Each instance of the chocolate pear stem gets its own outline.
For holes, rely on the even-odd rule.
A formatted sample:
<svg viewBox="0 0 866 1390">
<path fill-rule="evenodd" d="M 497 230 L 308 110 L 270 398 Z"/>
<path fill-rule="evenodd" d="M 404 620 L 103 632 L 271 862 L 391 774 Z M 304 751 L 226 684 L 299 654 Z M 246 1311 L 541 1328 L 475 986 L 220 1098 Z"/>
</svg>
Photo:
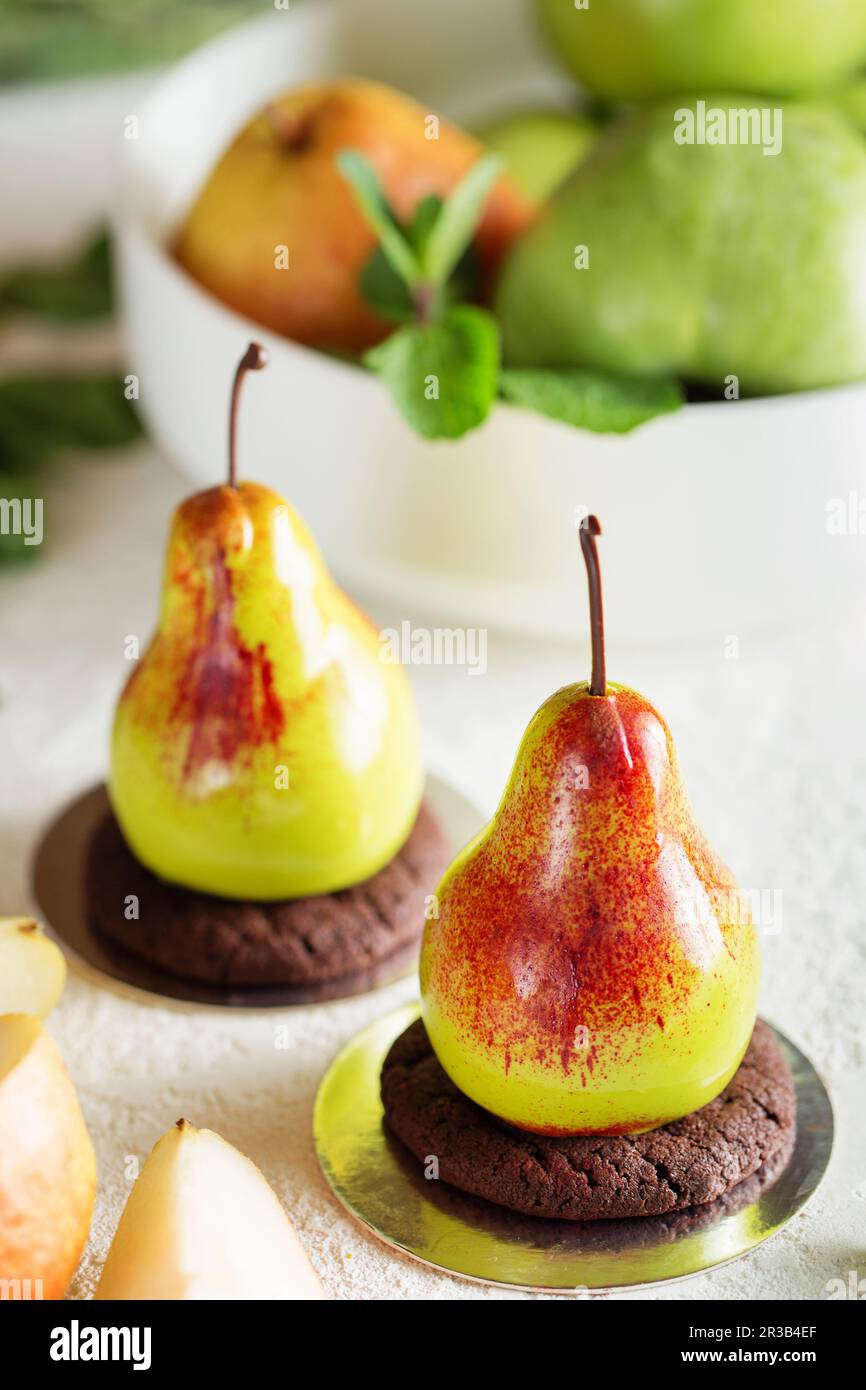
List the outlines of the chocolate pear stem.
<svg viewBox="0 0 866 1390">
<path fill-rule="evenodd" d="M 602 533 L 600 523 L 594 515 L 589 515 L 581 521 L 579 531 L 581 548 L 586 566 L 588 578 L 592 653 L 592 668 L 589 693 L 594 696 L 606 696 L 606 679 L 603 612 L 600 573 L 596 537 Z"/>
<path fill-rule="evenodd" d="M 269 358 L 267 350 L 256 342 L 251 342 L 239 363 L 235 373 L 231 395 L 229 417 L 229 459 L 228 482 L 230 487 L 235 488 L 237 479 L 236 460 L 236 430 L 238 403 L 241 384 L 247 372 L 253 370 L 259 371 L 268 364 Z"/>
</svg>

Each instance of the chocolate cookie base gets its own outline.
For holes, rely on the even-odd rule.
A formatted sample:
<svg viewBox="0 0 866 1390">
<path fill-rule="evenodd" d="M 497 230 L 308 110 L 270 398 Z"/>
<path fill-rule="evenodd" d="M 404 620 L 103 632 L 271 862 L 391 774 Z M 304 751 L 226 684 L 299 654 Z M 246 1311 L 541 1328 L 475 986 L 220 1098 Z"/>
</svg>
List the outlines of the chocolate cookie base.
<svg viewBox="0 0 866 1390">
<path fill-rule="evenodd" d="M 592 1221 L 657 1216 L 712 1203 L 764 1168 L 777 1175 L 792 1151 L 795 1136 L 796 1102 L 791 1072 L 769 1027 L 759 1020 L 740 1068 L 720 1096 L 697 1112 L 656 1130 L 633 1136 L 582 1136 L 553 1138 L 531 1134 L 507 1126 L 466 1098 L 449 1079 L 434 1054 L 422 1022 L 418 1020 L 394 1042 L 383 1065 L 381 1087 L 387 1126 L 419 1162 L 436 1156 L 441 1180 L 467 1193 L 529 1216 L 571 1221 Z"/>
<path fill-rule="evenodd" d="M 450 858 L 445 837 L 429 806 L 423 803 L 413 830 L 399 854 L 371 880 L 333 894 L 274 902 L 250 902 L 225 899 L 171 885 L 144 868 L 129 850 L 113 814 L 105 816 L 94 831 L 85 860 L 86 913 L 93 929 L 123 951 L 175 977 L 230 988 L 280 987 L 303 988 L 364 975 L 410 948 L 423 935 L 425 899 L 434 890 Z M 124 909 L 131 895 L 138 899 L 138 919 L 128 921 Z"/>
</svg>

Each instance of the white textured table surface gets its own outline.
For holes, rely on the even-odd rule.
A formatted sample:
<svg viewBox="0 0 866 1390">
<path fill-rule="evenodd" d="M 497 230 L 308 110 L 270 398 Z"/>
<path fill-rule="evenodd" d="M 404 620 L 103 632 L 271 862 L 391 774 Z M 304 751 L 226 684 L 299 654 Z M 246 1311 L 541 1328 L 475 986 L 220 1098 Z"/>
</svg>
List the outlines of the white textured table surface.
<svg viewBox="0 0 866 1390">
<path fill-rule="evenodd" d="M 616 642 L 616 613 L 608 613 L 610 675 L 641 688 L 671 723 L 693 802 L 709 837 L 745 885 L 783 891 L 783 930 L 766 940 L 762 1011 L 808 1052 L 828 1083 L 837 1114 L 837 1141 L 829 1176 L 810 1206 L 782 1234 L 741 1262 L 649 1296 L 660 1298 L 824 1299 L 828 1280 L 866 1269 L 866 1007 L 866 748 L 864 744 L 865 628 L 743 643 L 738 659 L 726 659 L 722 632 L 687 650 L 624 650 Z M 50 1027 L 74 1076 L 98 1154 L 100 1187 L 91 1240 L 71 1293 L 88 1297 L 128 1190 L 125 1159 L 141 1157 L 180 1114 L 219 1131 L 259 1163 L 289 1209 L 328 1291 L 336 1298 L 493 1299 L 524 1296 L 485 1289 L 432 1273 L 387 1251 L 355 1226 L 330 1197 L 311 1150 L 311 1111 L 317 1084 L 335 1053 L 365 1022 L 415 994 L 411 980 L 360 1000 L 293 1012 L 234 1013 L 133 1003 L 72 973 Z M 51 547 L 33 568 L 0 575 L 0 912 L 20 912 L 27 904 L 27 863 L 38 829 L 55 808 L 104 773 L 112 705 L 124 676 L 123 637 L 152 629 L 169 512 L 188 486 L 147 448 L 115 460 L 65 469 L 46 497 L 46 534 Z M 555 686 L 586 675 L 588 654 L 578 639 L 572 648 L 543 647 L 491 635 L 486 676 L 440 667 L 411 670 L 424 724 L 428 763 L 488 810 L 494 808 L 528 717 Z M 294 1042 L 289 1052 L 274 1047 L 275 1025 L 287 1025 Z M 389 627 L 404 614 L 379 611 L 375 616 Z M 732 563 L 749 563 L 733 546 Z M 575 558 L 575 585 L 584 584 Z"/>
</svg>

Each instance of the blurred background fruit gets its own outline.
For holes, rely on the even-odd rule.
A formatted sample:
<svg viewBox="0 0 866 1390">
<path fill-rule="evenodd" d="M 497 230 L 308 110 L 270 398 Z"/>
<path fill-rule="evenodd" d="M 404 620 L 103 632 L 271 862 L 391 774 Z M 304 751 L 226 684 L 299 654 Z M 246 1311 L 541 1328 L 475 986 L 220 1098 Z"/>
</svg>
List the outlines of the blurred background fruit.
<svg viewBox="0 0 866 1390">
<path fill-rule="evenodd" d="M 722 382 L 696 386 L 698 400 L 620 437 L 590 432 L 641 419 L 631 407 L 658 378 L 627 371 L 629 341 L 614 369 L 535 365 L 500 380 L 500 392 L 521 409 L 494 404 L 485 424 L 446 446 L 410 430 L 380 382 L 352 366 L 271 333 L 272 366 L 260 394 L 261 413 L 244 427 L 263 480 L 291 494 L 346 586 L 414 617 L 572 636 L 580 623 L 567 581 L 573 569 L 573 508 L 588 497 L 611 517 L 611 547 L 622 548 L 609 595 L 625 634 L 677 635 L 805 623 L 832 604 L 844 607 L 857 588 L 855 550 L 822 533 L 825 501 L 866 485 L 866 466 L 856 445 L 866 394 L 861 385 L 835 393 L 814 391 L 789 401 L 726 401 Z M 515 113 L 581 110 L 582 94 L 557 70 L 529 0 L 449 0 L 434 11 L 386 0 L 331 5 L 314 2 L 236 30 L 176 68 L 138 108 L 148 137 L 125 144 L 119 229 L 121 279 L 127 339 L 143 382 L 142 411 L 159 448 L 205 485 L 224 444 L 223 411 L 211 409 L 200 384 L 225 372 L 249 326 L 178 270 L 165 249 L 224 150 L 273 93 L 350 71 L 419 95 L 419 106 L 481 131 Z M 633 190 L 621 183 L 617 197 L 630 300 L 606 277 L 611 316 L 623 308 L 625 329 L 641 328 L 635 292 L 663 315 L 666 293 L 677 313 L 691 291 L 679 257 L 699 254 L 700 228 L 712 246 L 714 217 L 706 207 L 687 212 L 683 227 L 662 207 L 647 226 L 629 209 L 650 178 L 646 169 Z M 768 217 L 782 226 L 782 270 L 771 266 L 768 283 L 723 305 L 731 341 L 757 353 L 748 324 L 771 325 L 770 339 L 795 330 L 800 292 L 781 271 L 795 260 L 798 218 L 810 234 L 816 219 L 807 201 L 825 176 L 819 156 L 810 179 L 798 172 L 807 202 L 789 200 Z M 718 214 L 738 229 L 744 274 L 751 276 L 748 209 L 763 205 L 736 170 L 713 188 Z M 738 152 L 787 197 L 795 180 L 771 169 L 785 159 L 794 135 L 776 159 L 754 150 L 665 146 L 688 162 L 715 153 L 725 169 Z M 619 118 L 607 112 L 599 145 L 553 199 L 558 210 L 572 187 L 594 181 Z M 857 206 L 857 178 L 840 182 L 821 252 Z M 562 274 L 566 299 L 577 293 L 574 265 L 574 246 L 590 239 L 575 226 Z M 753 567 L 731 567 L 729 534 L 734 527 L 756 559 Z M 682 538 L 679 554 L 658 546 L 653 536 L 662 519 Z M 821 555 L 808 571 L 793 558 L 813 541 L 818 524 Z M 651 588 L 617 580 L 645 567 L 655 574 Z M 852 131 L 843 124 L 832 128 L 853 164 Z M 682 585 L 683 565 L 700 567 L 702 586 Z M 549 413 L 578 423 L 578 430 L 538 416 L 542 393 Z M 720 263 L 725 274 L 737 273 L 736 248 L 727 248 Z M 515 262 L 527 256 L 540 227 L 514 247 Z M 762 512 L 782 506 L 786 516 L 768 531 Z M 714 267 L 706 263 L 703 297 L 712 306 Z M 785 371 L 814 368 L 817 357 L 808 353 Z M 665 272 L 650 283 L 640 282 L 639 267 Z M 827 271 L 810 263 L 805 289 Z M 771 255 L 766 242 L 754 249 L 755 265 Z M 728 194 L 748 197 L 739 218 Z M 591 374 L 578 384 L 581 410 L 574 410 L 576 373 Z M 848 337 L 855 310 L 847 309 L 840 322 Z M 814 145 L 816 156 L 835 142 L 829 134 Z M 608 409 L 613 387 L 621 388 L 617 411 Z M 559 294 L 552 283 L 538 286 L 542 298 Z M 845 247 L 844 276 L 857 247 Z M 735 310 L 742 320 L 739 339 L 732 331 Z"/>
<path fill-rule="evenodd" d="M 857 69 L 866 59 L 866 8 L 861 0 L 682 0 L 595 0 L 580 9 L 570 0 L 534 0 L 553 53 L 585 87 L 608 98 L 627 100 L 708 88 L 794 95 L 821 89 Z"/>
<path fill-rule="evenodd" d="M 648 374 L 671 371 L 714 388 L 720 398 L 730 373 L 749 394 L 796 390 L 854 380 L 866 373 L 866 144 L 837 111 L 828 106 L 787 103 L 783 109 L 784 138 L 778 153 L 767 157 L 759 144 L 676 144 L 674 111 L 694 105 L 682 98 L 662 102 L 622 119 L 598 146 L 595 157 L 557 192 L 538 225 L 521 240 L 503 269 L 495 305 L 502 327 L 506 361 L 526 366 L 591 367 Z M 748 105 L 748 96 L 707 96 L 707 107 L 725 109 Z M 586 244 L 589 267 L 575 269 L 575 242 Z"/>
<path fill-rule="evenodd" d="M 506 116 L 478 132 L 480 139 L 489 149 L 505 157 L 508 172 L 529 198 L 538 202 L 544 202 L 584 158 L 598 137 L 598 126 L 589 116 L 579 112 L 569 113 L 556 110 L 537 110 Z"/>
<path fill-rule="evenodd" d="M 412 99 L 382 84 L 346 79 L 332 83 L 295 89 L 275 98 L 234 140 L 209 177 L 182 226 L 174 248 L 179 262 L 205 287 L 241 313 L 300 342 L 324 348 L 357 351 L 378 341 L 388 332 L 388 324 L 375 315 L 359 294 L 358 277 L 378 243 L 334 162 L 346 148 L 361 152 L 371 164 L 396 215 L 408 223 L 425 197 L 446 194 L 483 152 L 477 140 L 442 119 L 431 134 L 427 111 Z M 531 223 L 535 205 L 505 176 L 493 191 L 475 241 L 483 272 L 490 278 L 508 246 Z M 287 249 L 288 265 L 275 264 L 281 245 Z"/>
<path fill-rule="evenodd" d="M 826 97 L 840 110 L 856 129 L 862 133 L 866 134 L 866 78 L 860 77 L 831 90 Z"/>
</svg>

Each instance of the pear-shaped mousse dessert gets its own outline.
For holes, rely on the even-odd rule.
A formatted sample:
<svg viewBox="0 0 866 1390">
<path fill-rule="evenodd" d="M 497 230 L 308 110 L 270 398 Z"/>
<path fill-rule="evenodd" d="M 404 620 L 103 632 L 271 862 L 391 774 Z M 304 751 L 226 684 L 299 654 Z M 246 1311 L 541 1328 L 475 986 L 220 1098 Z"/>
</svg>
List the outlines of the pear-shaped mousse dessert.
<svg viewBox="0 0 866 1390">
<path fill-rule="evenodd" d="M 282 496 L 256 483 L 236 482 L 233 447 L 228 483 L 196 494 L 179 506 L 169 540 L 159 629 L 129 680 L 118 705 L 111 748 L 110 798 L 128 844 L 143 864 L 172 882 L 226 896 L 274 899 L 328 893 L 369 878 L 390 861 L 407 838 L 420 806 L 422 770 L 416 713 L 404 669 L 384 661 L 377 629 L 332 580 L 305 524 Z M 253 346 L 241 363 L 233 395 L 245 370 L 262 366 L 262 353 Z"/>
<path fill-rule="evenodd" d="M 252 343 L 238 366 L 231 396 L 229 481 L 188 498 L 175 514 L 169 542 L 158 631 L 133 671 L 118 703 L 112 738 L 109 791 L 113 810 L 131 855 L 156 878 L 146 886 L 149 925 L 107 923 L 106 897 L 120 910 L 124 895 L 139 895 L 130 864 L 120 868 L 110 839 L 103 846 L 103 882 L 96 884 L 96 923 L 166 968 L 198 976 L 193 936 L 209 937 L 201 915 L 209 910 L 223 936 L 206 975 L 215 979 L 229 954 L 240 966 L 239 983 L 291 982 L 297 973 L 321 975 L 316 962 L 351 925 L 346 918 L 364 905 L 326 897 L 377 879 L 418 831 L 423 777 L 417 714 L 403 666 L 383 659 L 383 645 L 373 624 L 333 581 L 304 522 L 282 497 L 265 486 L 236 479 L 234 438 L 238 393 L 244 374 L 265 365 L 265 351 Z M 323 973 L 344 973 L 375 961 L 400 935 L 377 929 L 376 908 L 366 903 L 368 939 L 356 954 L 338 951 Z M 233 914 L 182 895 L 166 896 L 156 881 L 240 904 Z M 186 943 L 183 961 L 162 950 L 169 927 L 156 928 L 157 914 Z M 378 916 L 387 915 L 396 898 L 389 888 Z M 270 957 L 282 959 L 274 977 L 262 966 Z M 403 894 L 433 885 L 408 882 L 404 873 Z M 288 902 L 296 904 L 294 914 L 277 911 Z"/>
<path fill-rule="evenodd" d="M 670 731 L 643 695 L 606 681 L 595 519 L 590 517 L 580 532 L 590 580 L 593 662 L 591 681 L 563 687 L 542 704 L 524 735 L 507 788 L 493 820 L 456 858 L 438 887 L 438 915 L 426 924 L 421 969 L 424 1024 L 439 1062 L 462 1093 L 509 1124 L 545 1135 L 628 1134 L 653 1129 L 706 1105 L 724 1089 L 739 1065 L 755 1024 L 760 967 L 756 932 L 735 881 L 699 830 L 685 794 Z"/>
</svg>

